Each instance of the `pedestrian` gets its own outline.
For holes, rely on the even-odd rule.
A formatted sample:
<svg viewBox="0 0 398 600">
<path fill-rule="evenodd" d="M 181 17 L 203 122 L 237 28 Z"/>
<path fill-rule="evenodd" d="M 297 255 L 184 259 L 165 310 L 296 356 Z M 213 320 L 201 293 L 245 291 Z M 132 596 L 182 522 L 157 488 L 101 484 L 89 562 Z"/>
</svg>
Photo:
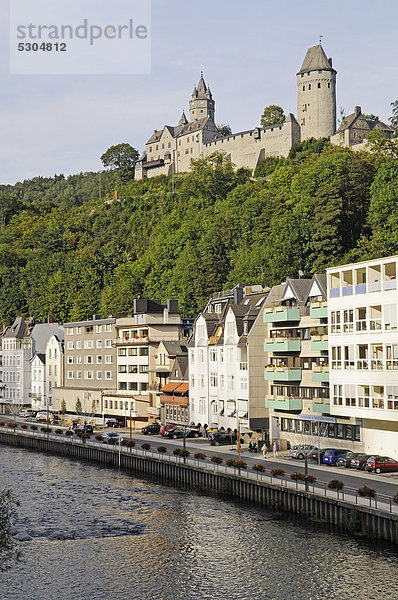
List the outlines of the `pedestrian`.
<svg viewBox="0 0 398 600">
<path fill-rule="evenodd" d="M 278 455 L 277 451 L 278 449 L 276 442 L 274 441 L 272 449 L 273 449 L 273 455 L 275 459 Z"/>
<path fill-rule="evenodd" d="M 267 446 L 265 442 L 264 442 L 262 446 L 262 450 L 263 458 L 266 459 L 267 455 Z"/>
</svg>

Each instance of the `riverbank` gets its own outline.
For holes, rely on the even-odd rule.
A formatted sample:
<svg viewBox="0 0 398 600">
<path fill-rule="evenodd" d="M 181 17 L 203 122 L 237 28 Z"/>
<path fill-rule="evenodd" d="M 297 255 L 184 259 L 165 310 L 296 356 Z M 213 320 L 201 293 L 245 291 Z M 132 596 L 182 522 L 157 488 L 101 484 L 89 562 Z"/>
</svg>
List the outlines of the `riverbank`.
<svg viewBox="0 0 398 600">
<path fill-rule="evenodd" d="M 326 485 L 319 486 L 316 482 L 306 487 L 305 483 L 288 479 L 273 477 L 270 472 L 262 473 L 246 470 L 240 470 L 224 465 L 196 459 L 190 456 L 185 459 L 169 454 L 154 453 L 140 448 L 126 448 L 120 445 L 106 446 L 99 442 L 39 432 L 4 430 L 0 431 L 0 442 L 7 445 L 71 458 L 122 469 L 130 473 L 173 483 L 208 493 L 213 493 L 313 519 L 330 524 L 341 530 L 398 544 L 398 507 L 386 496 L 369 499 L 359 497 L 355 490 L 346 490 L 340 493 L 328 490 Z"/>
</svg>

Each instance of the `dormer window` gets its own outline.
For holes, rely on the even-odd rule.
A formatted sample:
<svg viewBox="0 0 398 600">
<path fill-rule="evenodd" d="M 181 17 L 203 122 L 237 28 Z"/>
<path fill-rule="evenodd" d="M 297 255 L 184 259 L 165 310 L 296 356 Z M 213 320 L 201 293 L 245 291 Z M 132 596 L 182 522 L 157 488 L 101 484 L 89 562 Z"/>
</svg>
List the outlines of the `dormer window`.
<svg viewBox="0 0 398 600">
<path fill-rule="evenodd" d="M 215 313 L 219 314 L 221 313 L 222 307 L 221 303 L 219 303 L 215 305 Z"/>
</svg>

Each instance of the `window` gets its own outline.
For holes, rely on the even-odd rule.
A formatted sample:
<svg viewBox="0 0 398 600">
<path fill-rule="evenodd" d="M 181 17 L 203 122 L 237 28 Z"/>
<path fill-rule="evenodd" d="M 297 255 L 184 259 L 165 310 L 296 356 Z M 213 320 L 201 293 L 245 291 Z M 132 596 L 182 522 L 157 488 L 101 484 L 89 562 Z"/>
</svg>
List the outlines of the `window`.
<svg viewBox="0 0 398 600">
<path fill-rule="evenodd" d="M 70 327 L 66 328 L 66 331 L 67 335 L 73 335 L 74 333 L 74 329 L 73 327 Z"/>
<path fill-rule="evenodd" d="M 321 88 L 321 84 L 322 83 L 318 82 L 318 89 Z"/>
<path fill-rule="evenodd" d="M 228 361 L 230 364 L 233 363 L 234 359 L 234 348 L 228 348 Z"/>
<path fill-rule="evenodd" d="M 81 379 L 82 377 L 82 371 L 76 371 L 76 379 Z"/>
<path fill-rule="evenodd" d="M 143 392 L 147 391 L 147 383 L 141 383 L 140 386 L 141 392 Z"/>
<path fill-rule="evenodd" d="M 210 352 L 210 360 L 211 362 L 215 362 L 217 359 L 217 351 L 215 349 L 211 349 Z"/>
<path fill-rule="evenodd" d="M 192 350 L 191 349 L 190 354 L 191 363 L 194 364 L 195 360 L 195 352 L 196 351 Z"/>
<path fill-rule="evenodd" d="M 112 380 L 113 378 L 112 371 L 105 371 L 105 379 L 108 380 Z"/>
<path fill-rule="evenodd" d="M 119 348 L 118 351 L 118 356 L 127 356 L 127 349 L 125 348 Z"/>
<path fill-rule="evenodd" d="M 211 373 L 210 374 L 210 386 L 213 387 L 217 387 L 218 383 L 218 378 L 217 373 L 213 373 L 215 372 Z"/>
<path fill-rule="evenodd" d="M 105 342 L 105 348 L 109 348 L 112 347 L 112 340 L 110 339 L 106 339 Z"/>
<path fill-rule="evenodd" d="M 195 387 L 195 377 L 192 373 L 191 378 L 191 387 Z"/>
<path fill-rule="evenodd" d="M 199 401 L 199 414 L 205 414 L 206 410 L 206 399 L 204 398 L 200 398 Z"/>
<path fill-rule="evenodd" d="M 72 356 L 68 356 L 67 359 L 67 364 L 74 364 L 74 357 Z"/>
<path fill-rule="evenodd" d="M 241 378 L 240 381 L 240 390 L 242 391 L 246 391 L 248 388 L 248 382 L 247 378 Z"/>
<path fill-rule="evenodd" d="M 51 349 L 49 349 L 48 353 L 48 357 L 51 358 L 52 354 Z"/>
<path fill-rule="evenodd" d="M 335 370 L 336 369 L 341 369 L 341 347 L 339 346 L 332 346 L 332 357 L 331 368 Z"/>
<path fill-rule="evenodd" d="M 138 365 L 128 365 L 128 372 L 131 373 L 138 373 Z"/>
<path fill-rule="evenodd" d="M 340 333 L 340 311 L 332 311 L 331 314 L 331 333 Z"/>
<path fill-rule="evenodd" d="M 384 305 L 384 317 L 385 329 L 388 330 L 397 330 L 397 305 L 395 304 Z"/>
<path fill-rule="evenodd" d="M 96 325 L 96 333 L 101 333 L 102 331 L 102 325 Z"/>
<path fill-rule="evenodd" d="M 346 333 L 350 333 L 354 331 L 354 327 L 353 320 L 354 322 L 353 315 L 353 309 L 348 309 L 350 310 L 344 310 L 343 313 L 343 331 Z"/>
<path fill-rule="evenodd" d="M 81 349 L 82 347 L 82 342 L 83 341 L 79 340 L 77 341 L 76 342 L 76 349 Z"/>
<path fill-rule="evenodd" d="M 336 405 L 341 406 L 343 405 L 342 390 L 342 385 L 335 385 L 337 384 L 333 385 L 333 404 Z"/>
<path fill-rule="evenodd" d="M 74 379 L 74 372 L 72 371 L 68 371 L 67 374 L 67 378 L 70 379 Z"/>
<path fill-rule="evenodd" d="M 70 341 L 68 341 L 67 344 L 67 349 L 69 350 L 73 350 L 74 348 L 74 342 Z"/>
<path fill-rule="evenodd" d="M 76 329 L 75 333 L 77 334 L 81 334 L 81 332 L 82 328 L 80 327 L 76 327 Z"/>
<path fill-rule="evenodd" d="M 119 384 L 118 389 L 121 390 L 127 390 L 127 382 L 119 382 Z"/>
<path fill-rule="evenodd" d="M 127 373 L 127 365 L 119 365 L 118 370 L 119 373 Z"/>
<path fill-rule="evenodd" d="M 108 364 L 112 364 L 113 360 L 112 359 L 112 355 L 105 355 L 105 363 Z"/>
<path fill-rule="evenodd" d="M 112 324 L 106 324 L 105 327 L 105 332 L 111 332 L 112 330 Z"/>
<path fill-rule="evenodd" d="M 142 356 L 148 356 L 148 347 L 141 347 L 139 350 L 139 355 Z"/>
<path fill-rule="evenodd" d="M 129 382 L 128 386 L 130 391 L 138 391 L 138 383 L 136 382 Z"/>
<path fill-rule="evenodd" d="M 82 364 L 82 356 L 77 356 L 76 359 L 76 364 Z"/>
<path fill-rule="evenodd" d="M 205 381 L 204 376 L 203 374 L 200 374 L 199 379 L 199 387 L 202 389 L 204 389 L 205 385 Z"/>
<path fill-rule="evenodd" d="M 101 380 L 102 378 L 102 371 L 97 371 L 96 374 L 97 380 Z"/>
<path fill-rule="evenodd" d="M 386 369 L 389 370 L 398 370 L 398 344 L 387 344 L 386 347 Z"/>
<path fill-rule="evenodd" d="M 97 349 L 101 349 L 103 347 L 103 343 L 102 340 L 98 340 L 97 339 L 96 344 Z"/>
<path fill-rule="evenodd" d="M 201 348 L 199 351 L 199 363 L 204 363 L 204 352 Z"/>
<path fill-rule="evenodd" d="M 366 331 L 367 329 L 367 311 L 366 307 L 356 308 L 356 331 Z"/>
<path fill-rule="evenodd" d="M 87 356 L 85 356 L 85 364 L 93 364 L 93 357 L 89 355 Z"/>
<path fill-rule="evenodd" d="M 138 354 L 138 348 L 128 348 L 128 356 L 137 356 Z"/>
<path fill-rule="evenodd" d="M 97 356 L 96 360 L 97 364 L 102 364 L 102 357 L 101 355 L 97 355 Z"/>
<path fill-rule="evenodd" d="M 233 375 L 228 375 L 228 388 L 229 390 L 234 391 L 235 387 L 235 376 Z"/>
<path fill-rule="evenodd" d="M 139 365 L 139 373 L 147 373 L 148 371 L 148 365 Z"/>
<path fill-rule="evenodd" d="M 84 340 L 84 348 L 87 349 L 93 349 L 94 346 L 93 341 L 94 340 Z"/>
<path fill-rule="evenodd" d="M 93 379 L 93 371 L 85 371 L 85 378 L 87 379 L 91 379 L 89 380 Z"/>
</svg>

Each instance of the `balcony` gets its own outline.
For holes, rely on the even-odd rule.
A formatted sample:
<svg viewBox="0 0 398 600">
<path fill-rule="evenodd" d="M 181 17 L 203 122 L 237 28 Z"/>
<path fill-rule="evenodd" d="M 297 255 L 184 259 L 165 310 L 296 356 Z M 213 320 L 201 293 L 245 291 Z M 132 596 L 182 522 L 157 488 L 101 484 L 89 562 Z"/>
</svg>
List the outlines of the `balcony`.
<svg viewBox="0 0 398 600">
<path fill-rule="evenodd" d="M 263 317 L 263 323 L 289 322 L 296 322 L 300 321 L 300 312 L 299 308 L 293 308 L 282 306 L 278 306 L 276 307 L 268 307 L 264 308 Z"/>
<path fill-rule="evenodd" d="M 179 396 L 161 395 L 160 398 L 160 403 L 162 404 L 173 405 L 183 407 L 188 407 L 189 401 L 190 400 L 186 397 Z"/>
<path fill-rule="evenodd" d="M 315 302 L 311 303 L 310 308 L 310 317 L 316 319 L 318 319 L 327 318 L 328 314 L 327 303 L 326 301 L 322 302 Z"/>
<path fill-rule="evenodd" d="M 290 411 L 302 411 L 302 399 L 284 396 L 265 396 L 265 408 L 271 408 L 275 410 Z"/>
<path fill-rule="evenodd" d="M 145 336 L 141 337 L 133 337 L 117 338 L 113 340 L 112 345 L 115 346 L 139 345 L 147 345 L 150 341 L 148 336 Z"/>
<path fill-rule="evenodd" d="M 328 336 L 329 335 L 326 334 L 322 335 L 313 335 L 311 338 L 311 350 L 314 351 L 323 351 L 328 350 Z"/>
<path fill-rule="evenodd" d="M 301 381 L 302 373 L 301 369 L 284 367 L 273 367 L 266 367 L 265 369 L 264 376 L 265 380 L 288 381 Z"/>
<path fill-rule="evenodd" d="M 248 363 L 246 362 L 240 362 L 240 370 L 243 371 L 247 371 L 248 367 Z"/>
<path fill-rule="evenodd" d="M 264 344 L 264 352 L 300 352 L 301 348 L 301 340 L 298 338 L 275 337 L 273 338 L 266 338 Z"/>
<path fill-rule="evenodd" d="M 312 407 L 313 412 L 318 413 L 320 413 L 330 415 L 330 404 L 325 402 L 315 402 L 314 400 Z"/>
<path fill-rule="evenodd" d="M 312 370 L 312 380 L 313 382 L 317 382 L 328 383 L 329 381 L 329 367 L 327 366 L 315 366 Z"/>
</svg>

